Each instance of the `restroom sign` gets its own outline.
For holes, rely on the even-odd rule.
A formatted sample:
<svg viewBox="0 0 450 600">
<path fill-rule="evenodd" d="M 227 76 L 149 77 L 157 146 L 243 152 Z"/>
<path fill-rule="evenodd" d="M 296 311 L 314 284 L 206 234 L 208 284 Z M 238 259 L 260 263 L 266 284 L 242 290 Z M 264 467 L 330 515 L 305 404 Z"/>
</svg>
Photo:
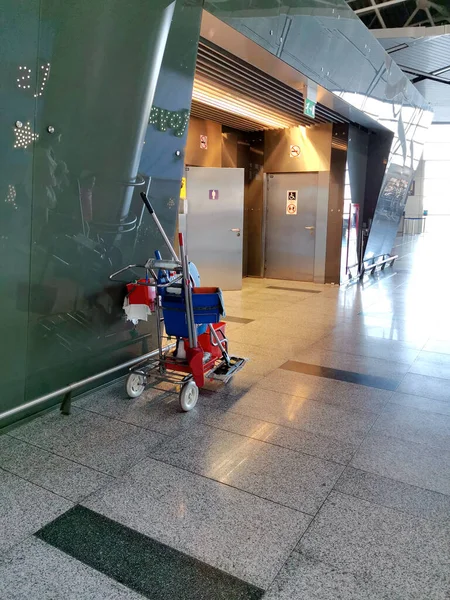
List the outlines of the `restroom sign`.
<svg viewBox="0 0 450 600">
<path fill-rule="evenodd" d="M 299 146 L 297 145 L 290 145 L 290 157 L 293 158 L 298 158 L 300 155 L 301 151 Z"/>
<path fill-rule="evenodd" d="M 209 190 L 209 199 L 212 200 L 218 200 L 219 198 L 219 190 L 217 189 L 211 189 L 213 190 Z"/>
<path fill-rule="evenodd" d="M 286 205 L 286 214 L 289 215 L 297 215 L 297 206 L 298 194 L 298 190 L 288 190 L 287 192 Z"/>
<path fill-rule="evenodd" d="M 208 139 L 207 135 L 200 135 L 200 148 L 204 150 L 207 150 L 208 148 Z"/>
</svg>

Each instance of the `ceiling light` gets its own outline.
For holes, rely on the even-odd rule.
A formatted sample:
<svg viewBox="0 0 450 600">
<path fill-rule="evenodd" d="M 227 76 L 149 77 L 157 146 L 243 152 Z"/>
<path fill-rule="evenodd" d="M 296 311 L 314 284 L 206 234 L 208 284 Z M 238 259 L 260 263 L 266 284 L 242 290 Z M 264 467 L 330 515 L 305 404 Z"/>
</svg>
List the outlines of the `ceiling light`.
<svg viewBox="0 0 450 600">
<path fill-rule="evenodd" d="M 193 93 L 192 98 L 201 103 L 248 119 L 269 128 L 278 129 L 291 127 L 293 124 L 285 120 L 283 116 L 276 113 L 263 106 L 258 104 L 252 100 L 247 100 L 241 97 L 237 97 L 230 92 L 212 85 L 208 82 L 196 78 L 194 81 Z"/>
</svg>

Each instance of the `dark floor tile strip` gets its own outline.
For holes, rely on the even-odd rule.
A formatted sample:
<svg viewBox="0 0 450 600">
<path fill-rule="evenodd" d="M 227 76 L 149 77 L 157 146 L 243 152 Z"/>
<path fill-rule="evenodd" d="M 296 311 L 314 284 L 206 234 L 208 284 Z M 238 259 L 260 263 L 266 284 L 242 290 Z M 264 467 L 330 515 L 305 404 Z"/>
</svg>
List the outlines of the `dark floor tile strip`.
<svg viewBox="0 0 450 600">
<path fill-rule="evenodd" d="M 101 572 L 142 595 L 153 600 L 173 600 L 179 598 L 186 600 L 202 600 L 206 599 L 229 600 L 257 600 L 263 596 L 264 591 L 191 557 L 88 509 L 81 506 L 76 506 L 35 533 L 37 537 L 87 565 Z"/>
<path fill-rule="evenodd" d="M 266 286 L 266 289 L 273 289 L 289 291 L 300 292 L 304 293 L 319 294 L 323 292 L 320 290 L 315 290 L 299 288 L 284 287 L 280 286 L 276 286 L 270 285 L 272 286 Z"/>
<path fill-rule="evenodd" d="M 233 322 L 235 323 L 248 324 L 254 322 L 254 319 L 252 319 L 237 317 L 227 315 L 225 318 L 225 321 Z"/>
<path fill-rule="evenodd" d="M 396 390 L 401 380 L 390 379 L 366 374 L 357 373 L 318 365 L 316 365 L 294 361 L 288 361 L 279 368 L 286 370 L 345 382 L 363 385 L 369 387 L 391 391 Z"/>
</svg>

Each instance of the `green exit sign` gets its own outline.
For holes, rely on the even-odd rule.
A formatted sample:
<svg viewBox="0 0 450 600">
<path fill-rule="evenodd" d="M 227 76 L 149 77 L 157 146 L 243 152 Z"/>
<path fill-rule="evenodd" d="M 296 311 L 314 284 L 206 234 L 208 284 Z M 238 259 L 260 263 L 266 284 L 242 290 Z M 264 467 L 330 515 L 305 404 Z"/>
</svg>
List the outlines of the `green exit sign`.
<svg viewBox="0 0 450 600">
<path fill-rule="evenodd" d="M 304 104 L 304 114 L 309 117 L 311 118 L 315 118 L 315 112 L 316 102 L 313 101 L 307 98 L 306 97 Z"/>
</svg>

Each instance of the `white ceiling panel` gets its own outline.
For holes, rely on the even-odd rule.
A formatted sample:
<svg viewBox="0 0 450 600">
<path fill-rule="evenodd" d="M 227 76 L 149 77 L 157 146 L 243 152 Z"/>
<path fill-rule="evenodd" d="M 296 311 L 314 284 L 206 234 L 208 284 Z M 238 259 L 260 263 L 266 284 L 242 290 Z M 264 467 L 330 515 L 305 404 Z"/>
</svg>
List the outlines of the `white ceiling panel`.
<svg viewBox="0 0 450 600">
<path fill-rule="evenodd" d="M 392 37 L 389 36 L 389 30 L 377 30 L 373 32 L 394 61 L 401 67 L 408 69 L 407 76 L 414 84 L 420 92 L 432 106 L 435 114 L 434 122 L 450 122 L 450 35 L 448 27 L 424 28 L 404 28 L 405 37 L 399 35 L 402 30 L 398 28 L 392 31 Z M 421 78 L 421 74 L 434 75 L 443 80 L 442 82 Z"/>
</svg>

